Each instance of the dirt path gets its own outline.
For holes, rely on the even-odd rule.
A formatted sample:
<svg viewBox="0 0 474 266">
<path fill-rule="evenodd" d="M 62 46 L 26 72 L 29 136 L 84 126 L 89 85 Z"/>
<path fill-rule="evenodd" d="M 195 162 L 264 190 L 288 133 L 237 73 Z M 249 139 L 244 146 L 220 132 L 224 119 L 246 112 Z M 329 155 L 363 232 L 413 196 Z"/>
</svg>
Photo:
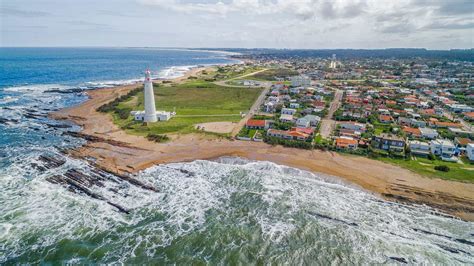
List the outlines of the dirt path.
<svg viewBox="0 0 474 266">
<path fill-rule="evenodd" d="M 232 87 L 262 87 L 262 85 L 256 86 L 251 86 L 235 85 L 231 85 L 226 83 L 233 80 L 234 80 L 243 78 L 257 74 L 265 71 L 269 69 L 263 69 L 258 71 L 257 71 L 247 74 L 239 76 L 225 80 L 219 81 L 214 82 L 214 84 L 221 86 Z M 270 83 L 268 82 L 260 82 L 263 83 Z M 263 86 L 267 86 L 268 84 L 267 85 L 263 85 Z M 271 86 L 271 81 L 270 84 Z"/>
<path fill-rule="evenodd" d="M 331 134 L 335 127 L 336 123 L 336 122 L 333 118 L 333 116 L 335 112 L 340 107 L 342 99 L 343 93 L 341 90 L 335 90 L 335 93 L 334 98 L 330 105 L 327 116 L 323 119 L 322 120 L 320 129 L 320 133 L 323 138 L 328 138 Z"/>
</svg>

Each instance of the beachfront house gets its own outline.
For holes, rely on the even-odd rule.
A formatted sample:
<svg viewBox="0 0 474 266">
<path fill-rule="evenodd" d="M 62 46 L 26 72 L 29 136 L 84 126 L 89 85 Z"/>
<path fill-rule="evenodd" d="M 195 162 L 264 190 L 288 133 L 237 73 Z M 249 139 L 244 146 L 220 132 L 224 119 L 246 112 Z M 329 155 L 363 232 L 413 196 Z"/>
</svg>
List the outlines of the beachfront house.
<svg viewBox="0 0 474 266">
<path fill-rule="evenodd" d="M 250 119 L 246 122 L 246 128 L 249 129 L 262 129 L 260 130 L 266 129 L 268 128 L 268 124 L 266 120 L 262 120 Z"/>
<path fill-rule="evenodd" d="M 438 139 L 430 141 L 430 145 L 431 153 L 435 155 L 441 156 L 442 160 L 444 158 L 452 158 L 455 152 L 455 146 L 452 141 L 445 139 Z"/>
<path fill-rule="evenodd" d="M 468 145 L 467 143 L 466 150 L 466 154 L 468 158 L 470 161 L 474 161 L 474 143 L 469 143 Z"/>
<path fill-rule="evenodd" d="M 350 149 L 354 150 L 358 148 L 358 140 L 348 137 L 338 137 L 335 142 L 336 146 L 336 148 L 341 149 Z"/>
<path fill-rule="evenodd" d="M 373 136 L 372 141 L 373 146 L 379 149 L 390 151 L 402 152 L 404 151 L 405 143 L 404 139 L 395 135 L 386 133 L 382 133 L 382 134 L 375 136 Z"/>
<path fill-rule="evenodd" d="M 425 142 L 423 142 L 416 140 L 411 140 L 413 141 L 409 141 L 409 147 L 412 154 L 417 155 L 426 156 L 430 154 L 430 144 Z"/>
<path fill-rule="evenodd" d="M 293 140 L 304 141 L 311 137 L 311 135 L 304 132 L 300 130 L 295 130 L 295 128 L 291 129 L 293 130 L 286 131 L 282 130 L 270 129 L 267 132 L 267 136 L 272 137 L 289 140 Z"/>
</svg>

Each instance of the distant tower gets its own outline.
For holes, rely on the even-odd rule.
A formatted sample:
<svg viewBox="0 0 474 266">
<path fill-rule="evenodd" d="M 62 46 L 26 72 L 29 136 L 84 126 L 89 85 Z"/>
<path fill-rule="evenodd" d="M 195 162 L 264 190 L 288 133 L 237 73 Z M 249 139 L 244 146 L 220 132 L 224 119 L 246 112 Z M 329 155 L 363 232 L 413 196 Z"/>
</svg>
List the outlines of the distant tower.
<svg viewBox="0 0 474 266">
<path fill-rule="evenodd" d="M 150 71 L 148 70 L 147 69 L 145 73 L 144 90 L 145 113 L 144 120 L 144 122 L 157 122 L 157 117 L 156 112 L 154 95 L 153 86 L 150 75 L 151 75 Z"/>
<path fill-rule="evenodd" d="M 335 69 L 337 66 L 336 58 L 336 54 L 332 54 L 332 59 L 330 63 L 330 67 L 331 69 Z"/>
</svg>

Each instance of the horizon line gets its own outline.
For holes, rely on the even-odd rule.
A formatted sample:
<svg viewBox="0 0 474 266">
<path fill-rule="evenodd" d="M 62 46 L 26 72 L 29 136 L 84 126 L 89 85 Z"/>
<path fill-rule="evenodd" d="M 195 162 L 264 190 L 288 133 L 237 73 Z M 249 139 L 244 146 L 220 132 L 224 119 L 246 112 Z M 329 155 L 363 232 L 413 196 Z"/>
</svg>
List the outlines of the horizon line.
<svg viewBox="0 0 474 266">
<path fill-rule="evenodd" d="M 437 51 L 470 50 L 474 50 L 474 47 L 468 48 L 460 48 L 438 49 L 433 49 L 422 47 L 396 47 L 374 48 L 283 48 L 261 47 L 255 47 L 251 48 L 245 47 L 190 47 L 168 46 L 103 46 L 86 45 L 82 46 L 0 46 L 0 50 L 2 48 L 98 48 L 137 49 L 137 48 L 142 49 L 194 49 L 192 50 L 201 49 L 201 50 L 206 49 L 214 50 L 225 49 L 260 50 L 390 50 L 403 49 L 410 50 L 408 49 L 416 50 Z"/>
</svg>

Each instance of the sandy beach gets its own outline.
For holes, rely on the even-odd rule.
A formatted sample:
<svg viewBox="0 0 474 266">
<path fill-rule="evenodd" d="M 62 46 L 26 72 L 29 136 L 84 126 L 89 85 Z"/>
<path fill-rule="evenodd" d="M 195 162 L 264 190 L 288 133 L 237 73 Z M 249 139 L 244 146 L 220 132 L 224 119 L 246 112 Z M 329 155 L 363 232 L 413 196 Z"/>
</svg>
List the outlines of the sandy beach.
<svg viewBox="0 0 474 266">
<path fill-rule="evenodd" d="M 305 150 L 273 146 L 261 143 L 220 139 L 199 134 L 179 135 L 170 136 L 172 140 L 166 143 L 159 143 L 151 142 L 143 137 L 128 134 L 116 126 L 109 115 L 97 112 L 96 108 L 137 87 L 139 85 L 129 85 L 121 87 L 100 89 L 88 91 L 89 100 L 80 105 L 53 113 L 52 118 L 70 120 L 83 127 L 82 134 L 96 137 L 94 141 L 90 141 L 85 145 L 69 152 L 72 156 L 87 159 L 95 162 L 98 166 L 117 173 L 135 173 L 156 164 L 191 161 L 201 159 L 210 160 L 224 156 L 237 156 L 253 160 L 269 161 L 280 164 L 315 172 L 339 177 L 348 182 L 390 200 L 420 204 L 425 204 L 470 221 L 474 221 L 474 184 L 428 178 L 419 175 L 400 167 L 358 156 L 343 155 L 336 153 L 317 150 Z M 178 82 L 198 73 L 203 68 L 197 68 L 192 70 L 184 76 L 173 80 Z"/>
</svg>

